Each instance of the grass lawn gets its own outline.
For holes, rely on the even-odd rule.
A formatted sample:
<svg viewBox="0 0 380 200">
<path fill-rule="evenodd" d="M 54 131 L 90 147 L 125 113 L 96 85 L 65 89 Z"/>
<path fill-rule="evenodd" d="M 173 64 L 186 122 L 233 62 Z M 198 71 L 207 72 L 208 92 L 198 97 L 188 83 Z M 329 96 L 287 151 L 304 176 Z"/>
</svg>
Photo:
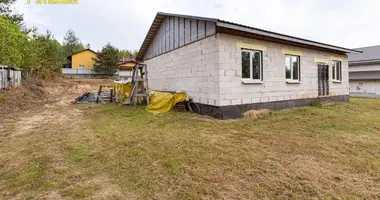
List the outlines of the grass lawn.
<svg viewBox="0 0 380 200">
<path fill-rule="evenodd" d="M 273 112 L 261 119 L 218 120 L 194 114 L 179 112 L 171 112 L 167 114 L 166 124 L 163 116 L 155 116 L 146 112 L 143 108 L 123 107 L 115 105 L 72 105 L 57 111 L 58 114 L 76 110 L 77 115 L 42 123 L 25 134 L 14 136 L 8 134 L 16 129 L 11 119 L 5 127 L 6 134 L 0 135 L 0 199 L 74 199 L 78 198 L 93 199 L 268 199 L 380 199 L 380 100 L 372 99 L 352 98 L 350 103 L 330 103 L 315 107 L 304 107 Z"/>
</svg>

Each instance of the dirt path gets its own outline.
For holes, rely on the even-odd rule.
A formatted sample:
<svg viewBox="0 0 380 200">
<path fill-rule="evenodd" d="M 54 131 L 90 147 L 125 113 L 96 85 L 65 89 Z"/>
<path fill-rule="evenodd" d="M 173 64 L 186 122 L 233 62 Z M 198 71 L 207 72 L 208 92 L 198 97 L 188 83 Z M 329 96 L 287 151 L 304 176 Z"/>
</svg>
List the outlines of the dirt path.
<svg viewBox="0 0 380 200">
<path fill-rule="evenodd" d="M 48 103 L 42 106 L 33 107 L 24 111 L 21 111 L 15 115 L 17 116 L 10 119 L 4 119 L 4 123 L 0 123 L 0 133 L 2 133 L 3 137 L 15 137 L 27 134 L 37 128 L 40 128 L 46 126 L 53 126 L 64 123 L 68 120 L 82 115 L 82 111 L 73 107 L 70 107 L 73 103 L 76 97 L 77 97 L 85 92 L 96 92 L 100 84 L 110 84 L 109 80 L 86 80 L 66 80 L 65 82 L 58 84 L 46 84 L 44 91 L 48 98 Z"/>
<path fill-rule="evenodd" d="M 76 97 L 86 92 L 96 92 L 101 84 L 107 84 L 111 81 L 105 80 L 74 80 L 63 83 L 44 87 L 44 91 L 49 98 L 46 104 L 39 106 L 35 106 L 17 113 L 4 119 L 0 124 L 0 144 L 10 152 L 0 153 L 0 163 L 7 163 L 4 173 L 8 174 L 17 173 L 19 169 L 24 173 L 28 174 L 31 169 L 34 174 L 35 168 L 43 170 L 43 176 L 50 178 L 54 184 L 64 184 L 55 179 L 56 171 L 68 171 L 69 176 L 76 176 L 76 173 L 83 173 L 85 172 L 71 171 L 64 154 L 60 148 L 62 138 L 70 140 L 75 140 L 76 132 L 80 131 L 80 123 L 84 121 L 83 115 L 86 109 L 102 105 L 87 104 L 85 105 L 77 105 L 73 104 Z M 44 192 L 35 197 L 38 199 L 71 199 L 71 197 L 83 197 L 82 190 L 83 185 L 96 185 L 100 189 L 96 195 L 100 199 L 106 199 L 112 196 L 121 196 L 118 186 L 111 183 L 106 175 L 101 175 L 100 178 L 96 177 L 92 180 L 87 180 L 83 182 L 78 181 L 76 185 L 66 186 L 63 192 L 51 191 Z M 22 188 L 26 185 L 23 181 L 16 178 L 11 185 L 11 187 L 20 181 L 21 185 L 14 190 L 16 196 L 9 194 L 10 190 L 0 187 L 0 196 L 13 196 L 12 199 L 24 199 L 28 197 L 29 188 Z M 61 193 L 69 193 L 70 198 L 63 197 Z M 18 147 L 19 144 L 27 142 L 28 146 Z M 33 164 L 30 160 L 38 160 L 38 165 Z M 30 157 L 24 154 L 29 151 L 32 151 Z M 32 178 L 32 183 L 39 181 Z M 60 135 L 49 136 L 49 134 L 58 134 Z M 63 128 L 67 132 L 62 132 Z M 5 181 L 5 185 L 10 186 Z M 32 170 L 29 166 L 32 165 Z M 0 179 L 0 185 L 2 184 Z"/>
</svg>

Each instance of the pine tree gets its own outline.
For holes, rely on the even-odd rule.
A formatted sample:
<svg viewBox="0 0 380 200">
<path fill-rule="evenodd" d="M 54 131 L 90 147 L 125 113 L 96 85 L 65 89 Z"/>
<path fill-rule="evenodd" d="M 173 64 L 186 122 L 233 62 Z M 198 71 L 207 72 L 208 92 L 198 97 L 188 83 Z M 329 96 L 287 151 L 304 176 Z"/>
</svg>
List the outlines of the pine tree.
<svg viewBox="0 0 380 200">
<path fill-rule="evenodd" d="M 64 37 L 63 46 L 63 50 L 64 54 L 66 57 L 78 52 L 84 49 L 84 47 L 80 40 L 75 34 L 75 32 L 71 29 L 69 29 L 66 33 Z"/>
<path fill-rule="evenodd" d="M 95 59 L 94 57 L 95 64 L 94 71 L 99 72 L 103 72 L 108 75 L 112 75 L 116 72 L 117 66 L 119 60 L 118 57 L 118 52 L 120 51 L 109 43 L 103 47 L 101 51 L 97 53 L 97 57 Z"/>
</svg>

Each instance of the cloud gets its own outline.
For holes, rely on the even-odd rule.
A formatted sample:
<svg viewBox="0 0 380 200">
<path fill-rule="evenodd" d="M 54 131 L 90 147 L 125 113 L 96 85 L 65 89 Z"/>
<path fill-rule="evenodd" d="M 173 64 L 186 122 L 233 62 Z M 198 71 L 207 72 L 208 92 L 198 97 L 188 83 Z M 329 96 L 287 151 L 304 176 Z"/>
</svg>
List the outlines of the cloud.
<svg viewBox="0 0 380 200">
<path fill-rule="evenodd" d="M 348 0 L 344 1 L 340 0 L 310 0 L 306 1 L 296 0 L 272 0 L 268 1 L 256 0 L 187 0 L 136 1 L 116 0 L 111 1 L 97 0 L 79 0 L 79 5 L 37 5 L 32 3 L 28 5 L 25 0 L 18 0 L 15 6 L 24 16 L 27 26 L 35 26 L 43 32 L 47 29 L 51 30 L 58 40 L 62 40 L 65 32 L 70 28 L 74 29 L 76 33 L 84 43 L 89 43 L 96 51 L 108 42 L 120 48 L 131 49 L 139 49 L 152 22 L 157 11 L 218 18 L 259 28 L 340 46 L 352 48 L 356 47 L 376 45 L 380 45 L 380 26 L 377 26 L 380 15 L 377 11 L 380 6 L 380 0 L 368 0 L 356 1 Z"/>
</svg>

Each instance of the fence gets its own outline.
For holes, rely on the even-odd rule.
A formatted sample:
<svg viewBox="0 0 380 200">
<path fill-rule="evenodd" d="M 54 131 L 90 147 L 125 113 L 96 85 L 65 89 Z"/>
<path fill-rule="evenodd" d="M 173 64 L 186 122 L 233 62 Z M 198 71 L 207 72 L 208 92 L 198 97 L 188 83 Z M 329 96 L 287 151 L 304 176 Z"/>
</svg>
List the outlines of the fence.
<svg viewBox="0 0 380 200">
<path fill-rule="evenodd" d="M 61 68 L 61 71 L 64 76 L 74 78 L 90 78 L 100 77 L 108 76 L 103 72 L 96 72 L 92 69 L 81 69 L 65 68 Z M 130 77 L 132 76 L 132 72 L 130 71 L 121 71 L 119 72 L 114 72 L 116 73 L 112 76 L 115 77 Z"/>
<path fill-rule="evenodd" d="M 9 66 L 4 66 L 0 65 L 0 89 L 8 89 L 13 87 L 17 87 L 21 86 L 21 79 L 22 81 L 21 74 L 21 69 Z"/>
</svg>

